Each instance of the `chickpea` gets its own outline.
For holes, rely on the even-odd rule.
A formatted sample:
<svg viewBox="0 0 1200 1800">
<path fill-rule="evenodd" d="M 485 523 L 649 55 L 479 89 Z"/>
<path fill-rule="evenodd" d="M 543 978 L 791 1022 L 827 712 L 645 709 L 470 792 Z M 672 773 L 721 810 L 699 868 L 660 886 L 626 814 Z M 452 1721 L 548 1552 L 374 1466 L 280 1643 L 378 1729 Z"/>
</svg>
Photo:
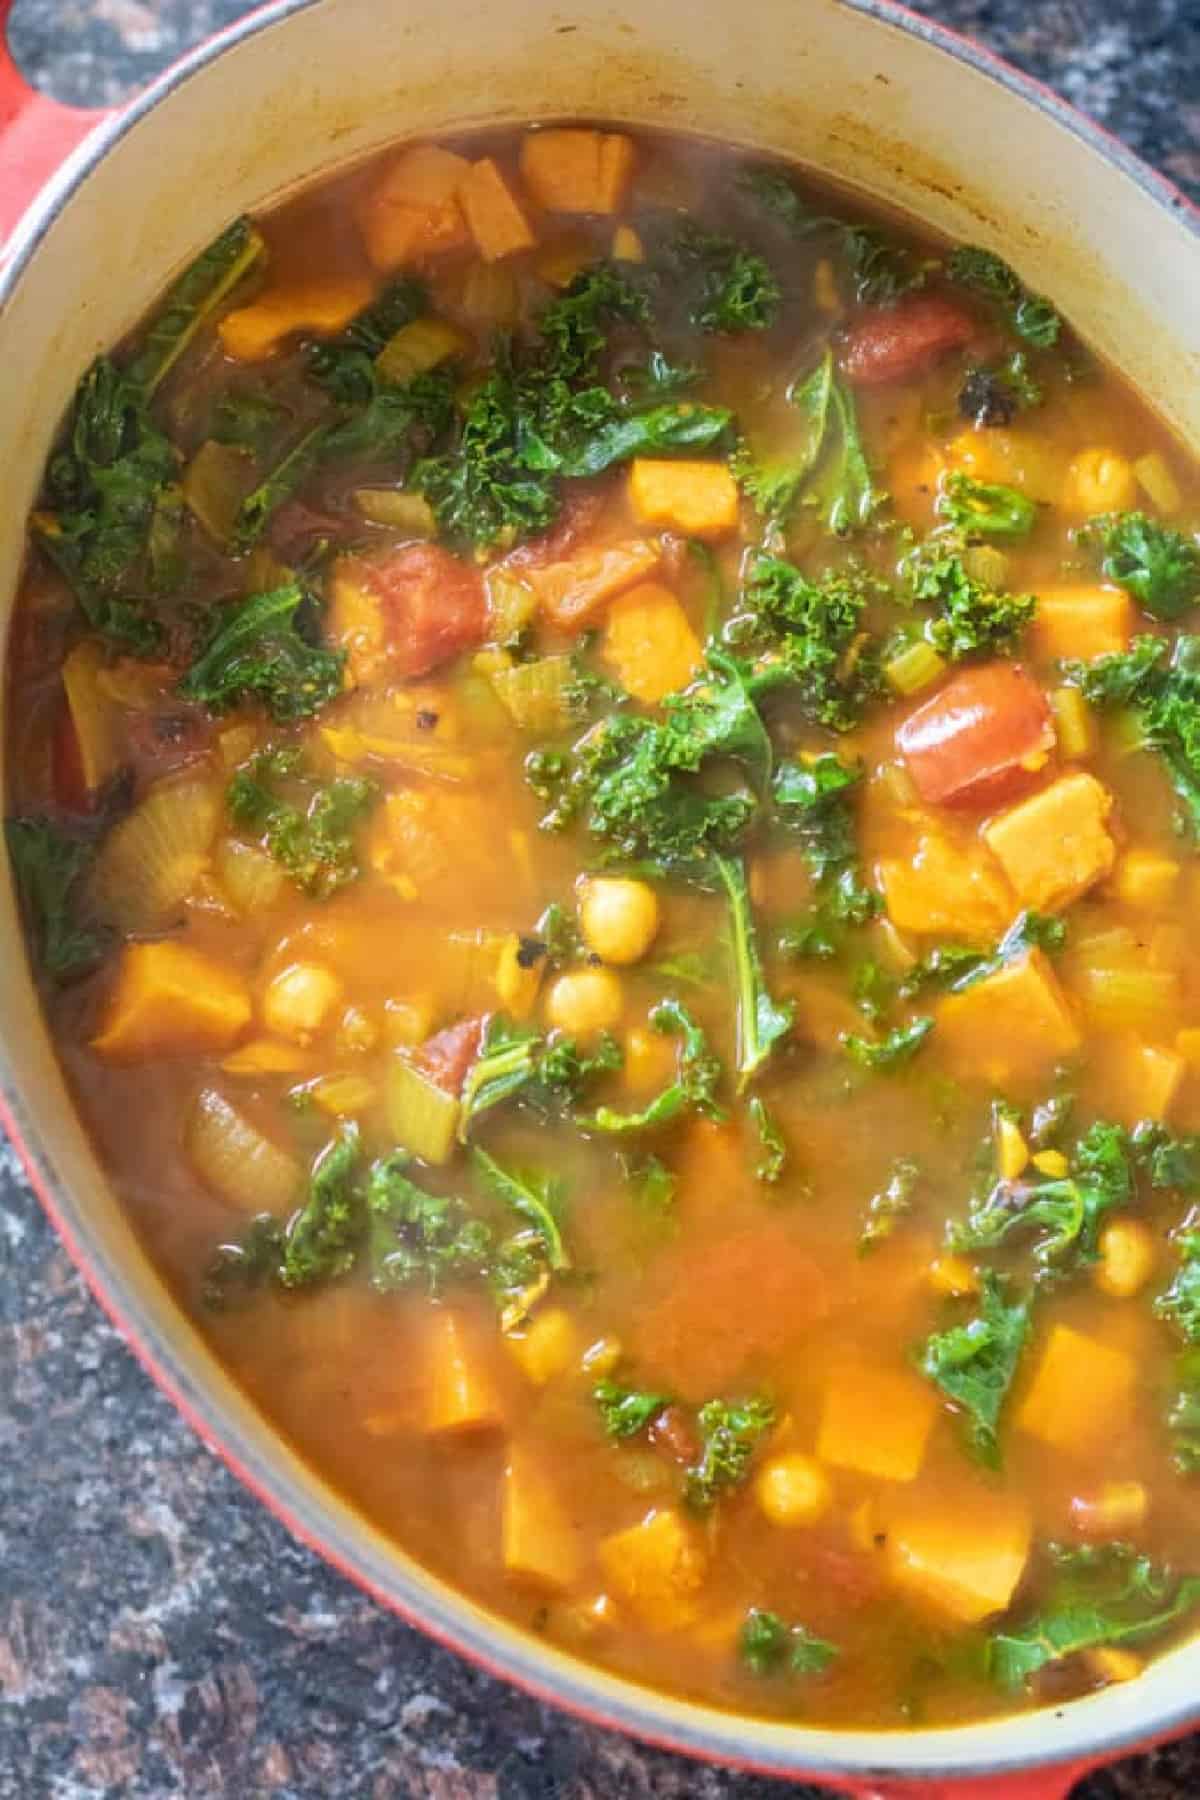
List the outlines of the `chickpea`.
<svg viewBox="0 0 1200 1800">
<path fill-rule="evenodd" d="M 1077 1531 L 1088 1537 L 1111 1538 L 1132 1532 L 1143 1523 L 1149 1510 L 1149 1495 L 1145 1486 L 1137 1480 L 1105 1481 L 1095 1494 L 1073 1496 L 1070 1506 L 1071 1521 Z"/>
<path fill-rule="evenodd" d="M 936 1258 L 929 1268 L 929 1282 L 934 1291 L 942 1295 L 961 1297 L 979 1292 L 979 1280 L 974 1268 L 967 1259 L 958 1255 L 948 1254 Z"/>
<path fill-rule="evenodd" d="M 558 977 L 549 990 L 546 1001 L 546 1017 L 551 1026 L 575 1037 L 590 1037 L 616 1026 L 622 1017 L 624 998 L 619 978 L 606 968 L 581 968 L 567 971 Z"/>
<path fill-rule="evenodd" d="M 658 930 L 660 913 L 657 895 L 647 883 L 634 879 L 615 877 L 594 877 L 581 884 L 578 908 L 581 932 L 588 948 L 607 962 L 619 965 L 633 964 L 646 954 Z"/>
<path fill-rule="evenodd" d="M 1126 1298 L 1136 1294 L 1150 1278 L 1155 1260 L 1154 1241 L 1147 1227 L 1134 1219 L 1114 1219 L 1103 1229 L 1099 1242 L 1100 1259 L 1094 1270 L 1094 1284 L 1111 1297 Z"/>
<path fill-rule="evenodd" d="M 796 1528 L 815 1524 L 826 1514 L 832 1502 L 832 1490 L 827 1474 L 813 1458 L 801 1452 L 792 1452 L 772 1459 L 762 1466 L 755 1483 L 755 1493 L 761 1509 L 772 1523 L 784 1528 Z"/>
<path fill-rule="evenodd" d="M 1107 447 L 1097 446 L 1082 450 L 1074 459 L 1068 469 L 1065 503 L 1074 510 L 1085 515 L 1125 510 L 1132 506 L 1136 497 L 1136 479 L 1132 466 L 1126 459 Z"/>
<path fill-rule="evenodd" d="M 300 1043 L 306 1042 L 320 1030 L 343 997 L 343 985 L 339 977 L 324 965 L 313 963 L 295 963 L 282 970 L 269 984 L 262 1001 L 263 1023 L 276 1034 Z"/>
</svg>

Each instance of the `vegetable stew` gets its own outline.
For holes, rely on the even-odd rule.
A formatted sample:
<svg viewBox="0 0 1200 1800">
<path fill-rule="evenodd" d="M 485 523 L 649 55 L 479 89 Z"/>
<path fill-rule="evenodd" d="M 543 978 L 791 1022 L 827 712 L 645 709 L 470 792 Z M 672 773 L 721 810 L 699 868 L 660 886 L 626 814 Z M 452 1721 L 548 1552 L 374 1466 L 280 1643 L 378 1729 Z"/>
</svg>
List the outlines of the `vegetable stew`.
<svg viewBox="0 0 1200 1800">
<path fill-rule="evenodd" d="M 1200 952 L 1187 922 L 1200 896 L 1200 483 L 1194 463 L 1045 299 L 987 249 L 937 243 L 777 166 L 698 141 L 574 125 L 402 147 L 225 234 L 180 276 L 149 321 L 85 374 L 41 487 L 9 652 L 7 840 L 51 1028 L 84 1120 L 151 1252 L 233 1373 L 311 1462 L 427 1565 L 545 1638 L 641 1681 L 743 1711 L 861 1727 L 964 1721 L 1122 1682 L 1194 1626 L 1200 1599 Z"/>
</svg>

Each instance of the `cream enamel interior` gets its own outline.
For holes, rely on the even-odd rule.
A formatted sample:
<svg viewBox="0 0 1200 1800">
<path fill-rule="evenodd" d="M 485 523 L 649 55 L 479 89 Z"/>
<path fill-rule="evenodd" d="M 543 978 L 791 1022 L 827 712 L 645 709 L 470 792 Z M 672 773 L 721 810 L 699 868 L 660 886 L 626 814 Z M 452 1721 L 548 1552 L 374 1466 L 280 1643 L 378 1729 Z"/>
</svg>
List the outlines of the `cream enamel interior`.
<svg viewBox="0 0 1200 1800">
<path fill-rule="evenodd" d="M 0 522 L 0 592 L 6 621 L 22 552 L 23 522 L 55 425 L 85 364 L 143 313 L 170 274 L 235 215 L 395 137 L 477 123 L 579 114 L 690 129 L 792 155 L 949 232 L 1002 250 L 1034 286 L 1054 293 L 1092 344 L 1118 362 L 1183 436 L 1200 449 L 1200 234 L 1187 216 L 1098 150 L 1051 109 L 1041 109 L 896 21 L 839 0 L 661 0 L 652 8 L 595 0 L 523 0 L 520 10 L 479 0 L 286 0 L 233 33 L 220 56 L 203 53 L 82 147 L 23 228 L 0 280 L 0 441 L 5 447 L 7 504 Z M 437 1583 L 362 1521 L 267 1430 L 180 1316 L 134 1242 L 73 1115 L 37 1008 L 7 878 L 0 894 L 0 994 L 6 1089 L 68 1230 L 143 1349 L 255 1483 L 371 1587 L 434 1630 L 553 1697 L 679 1747 L 775 1769 L 865 1779 L 864 1793 L 907 1773 L 996 1772 L 1050 1759 L 1085 1759 L 1183 1721 L 1193 1697 L 1200 1647 L 1172 1654 L 1140 1681 L 1054 1712 L 947 1732 L 837 1734 L 748 1722 L 646 1693 L 537 1644 Z"/>
</svg>

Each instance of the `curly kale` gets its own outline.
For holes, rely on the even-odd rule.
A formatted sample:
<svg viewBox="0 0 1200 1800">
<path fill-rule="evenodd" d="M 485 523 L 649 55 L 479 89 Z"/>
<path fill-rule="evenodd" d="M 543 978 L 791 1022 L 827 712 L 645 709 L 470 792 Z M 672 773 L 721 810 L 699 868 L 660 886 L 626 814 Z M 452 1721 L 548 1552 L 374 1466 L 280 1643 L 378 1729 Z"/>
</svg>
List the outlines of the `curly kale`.
<svg viewBox="0 0 1200 1800">
<path fill-rule="evenodd" d="M 726 236 L 688 222 L 678 230 L 666 251 L 672 274 L 682 277 L 689 296 L 689 309 L 692 322 L 707 333 L 730 333 L 765 329 L 776 321 L 781 299 L 780 285 L 765 258 Z"/>
<path fill-rule="evenodd" d="M 699 1457 L 686 1471 L 684 1493 L 689 1504 L 698 1511 L 708 1511 L 724 1493 L 741 1485 L 748 1476 L 752 1460 L 759 1443 L 775 1422 L 775 1408 L 764 1397 L 752 1397 L 746 1400 L 730 1402 L 712 1399 L 700 1408 L 697 1418 L 702 1445 Z"/>
<path fill-rule="evenodd" d="M 501 1014 L 490 1019 L 478 1056 L 463 1082 L 458 1132 L 460 1142 L 466 1142 L 476 1119 L 512 1099 L 542 1116 L 562 1115 L 578 1104 L 589 1083 L 621 1066 L 621 1046 L 608 1034 L 601 1034 L 590 1054 L 582 1053 L 573 1039 L 556 1034 L 547 1038 L 530 1028 L 515 1024 Z M 540 940 L 525 940 L 538 945 L 537 956 L 548 954 Z"/>
<path fill-rule="evenodd" d="M 40 965 L 55 983 L 63 984 L 86 972 L 100 959 L 104 946 L 100 933 L 81 919 L 83 880 L 96 852 L 92 839 L 70 835 L 46 817 L 16 817 L 5 822 L 5 834 L 16 885 Z"/>
<path fill-rule="evenodd" d="M 353 1267 L 365 1225 L 363 1197 L 358 1181 L 359 1143 L 357 1126 L 346 1122 L 334 1140 L 319 1154 L 311 1172 L 307 1197 L 285 1230 L 278 1273 L 281 1284 L 290 1289 L 341 1277 Z"/>
<path fill-rule="evenodd" d="M 946 271 L 952 280 L 992 302 L 1008 326 L 1019 336 L 1036 348 L 1047 349 L 1057 344 L 1063 323 L 1049 301 L 1027 289 L 1010 266 L 994 253 L 978 246 L 961 246 L 951 253 Z"/>
<path fill-rule="evenodd" d="M 599 1410 L 607 1436 L 618 1439 L 627 1439 L 640 1435 L 671 1402 L 670 1396 L 650 1391 L 631 1389 L 611 1380 L 603 1380 L 593 1388 L 593 1398 Z"/>
<path fill-rule="evenodd" d="M 1145 746 L 1160 755 L 1176 795 L 1183 808 L 1183 824 L 1193 838 L 1200 837 L 1200 636 L 1182 634 L 1171 648 L 1165 640 L 1148 636 L 1136 638 L 1128 651 L 1104 655 L 1087 664 L 1068 664 L 1066 671 L 1090 702 L 1098 706 L 1132 706 L 1136 711 Z"/>
<path fill-rule="evenodd" d="M 433 1194 L 413 1183 L 407 1172 L 411 1159 L 403 1152 L 396 1152 L 373 1163 L 365 1187 L 371 1279 L 378 1289 L 389 1291 L 418 1284 L 436 1296 L 448 1280 L 487 1272 L 494 1251 L 494 1233 L 459 1198 Z"/>
<path fill-rule="evenodd" d="M 577 1119 L 582 1128 L 610 1135 L 617 1135 L 658 1128 L 689 1112 L 721 1122 L 727 1115 L 715 1096 L 722 1074 L 720 1059 L 710 1049 L 705 1034 L 678 999 L 665 998 L 654 1007 L 649 1016 L 654 1030 L 680 1039 L 677 1074 L 674 1080 L 643 1108 L 634 1113 L 623 1113 L 603 1105 L 594 1114 Z"/>
<path fill-rule="evenodd" d="M 918 1367 L 962 1410 L 969 1448 L 989 1467 L 998 1468 L 1001 1460 L 998 1430 L 1000 1415 L 1014 1378 L 1029 1333 L 1031 1305 L 1028 1299 L 1008 1300 L 1003 1281 L 989 1270 L 982 1278 L 980 1311 L 971 1320 L 930 1336 L 921 1349 Z"/>
<path fill-rule="evenodd" d="M 877 914 L 881 901 L 862 876 L 852 803 L 862 775 L 861 767 L 844 764 L 834 753 L 828 752 L 805 761 L 783 761 L 776 773 L 772 790 L 776 812 L 797 840 L 813 877 L 816 899 L 808 915 L 784 930 L 779 948 L 790 957 L 833 957 L 837 952 L 847 927 L 864 925 Z"/>
<path fill-rule="evenodd" d="M 1172 621 L 1200 600 L 1200 541 L 1137 511 L 1096 516 L 1079 533 L 1080 541 L 1101 551 L 1103 575 L 1125 589 L 1154 620 Z"/>
<path fill-rule="evenodd" d="M 788 1624 L 775 1612 L 751 1607 L 740 1630 L 738 1644 L 740 1659 L 755 1676 L 766 1677 L 782 1673 L 813 1675 L 823 1672 L 838 1655 L 837 1647 L 813 1634 L 801 1624 Z"/>
<path fill-rule="evenodd" d="M 965 1221 L 950 1228 L 947 1239 L 954 1250 L 989 1251 L 1014 1240 L 1033 1236 L 1032 1257 L 1039 1282 L 1075 1273 L 1097 1258 L 1099 1235 L 1109 1213 L 1128 1205 L 1133 1197 L 1134 1165 L 1130 1135 L 1117 1125 L 1098 1120 L 1077 1140 L 1067 1175 L 1059 1177 L 1001 1179 L 973 1203 Z"/>
<path fill-rule="evenodd" d="M 312 716 L 341 689 L 344 654 L 313 643 L 299 629 L 295 619 L 308 598 L 298 581 L 215 610 L 192 662 L 177 688 L 181 696 L 219 713 L 253 698 L 263 704 L 274 719 L 283 722 Z"/>
<path fill-rule="evenodd" d="M 765 657 L 757 672 L 760 691 L 771 681 L 785 687 L 811 722 L 835 731 L 849 731 L 858 724 L 868 703 L 880 693 L 879 652 L 864 630 L 864 612 L 879 588 L 869 577 L 853 574 L 827 575 L 821 582 L 813 582 L 792 563 L 760 553 L 751 560 L 743 582 L 740 615 L 730 626 L 730 635 L 767 646 Z"/>
<path fill-rule="evenodd" d="M 775 1047 L 790 1035 L 795 1018 L 794 1001 L 777 1001 L 769 990 L 760 951 L 744 862 L 739 858 L 717 855 L 713 861 L 727 901 L 736 999 L 737 1070 L 739 1091 L 744 1089 L 770 1057 Z"/>
<path fill-rule="evenodd" d="M 929 639 L 939 654 L 954 662 L 976 654 L 1013 653 L 1036 612 L 1036 597 L 997 593 L 967 572 L 961 552 L 961 541 L 956 537 L 941 538 L 935 533 L 908 559 L 906 571 L 912 599 L 939 609 L 926 628 Z"/>
<path fill-rule="evenodd" d="M 814 213 L 798 188 L 783 171 L 770 167 L 754 167 L 743 172 L 739 184 L 776 223 L 798 238 L 829 237 L 838 251 L 853 303 L 862 305 L 885 306 L 925 284 L 927 266 L 903 246 L 892 241 L 875 228 L 853 224 L 832 216 Z"/>
<path fill-rule="evenodd" d="M 955 529 L 963 533 L 967 539 L 982 538 L 1015 539 L 1027 536 L 1037 519 L 1037 505 L 1012 487 L 979 482 L 960 472 L 951 474 L 944 482 L 937 503 L 937 512 Z"/>
<path fill-rule="evenodd" d="M 868 1038 L 856 1033 L 843 1032 L 839 1041 L 852 1062 L 865 1071 L 877 1072 L 894 1070 L 909 1062 L 935 1028 L 932 1016 L 918 1016 L 905 1024 L 896 1026 L 880 1038 Z"/>
<path fill-rule="evenodd" d="M 1029 371 L 1027 352 L 1017 351 L 998 365 L 976 365 L 966 370 L 957 398 L 957 408 L 961 416 L 980 427 L 1002 427 L 1011 424 L 1019 412 L 1040 405 L 1043 399 L 1043 388 Z"/>
<path fill-rule="evenodd" d="M 324 899 L 359 874 L 354 830 L 377 795 L 377 784 L 365 777 L 342 776 L 323 786 L 304 776 L 297 751 L 262 753 L 232 777 L 225 798 L 232 822 L 261 841 L 270 856 L 283 867 L 302 892 Z M 276 790 L 281 783 L 286 786 L 284 796 Z"/>
<path fill-rule="evenodd" d="M 305 352 L 308 374 L 331 394 L 340 405 L 351 407 L 365 406 L 378 390 L 379 377 L 374 363 L 394 334 L 427 312 L 428 296 L 423 283 L 406 275 L 392 283 L 337 336 L 310 344 Z"/>
</svg>

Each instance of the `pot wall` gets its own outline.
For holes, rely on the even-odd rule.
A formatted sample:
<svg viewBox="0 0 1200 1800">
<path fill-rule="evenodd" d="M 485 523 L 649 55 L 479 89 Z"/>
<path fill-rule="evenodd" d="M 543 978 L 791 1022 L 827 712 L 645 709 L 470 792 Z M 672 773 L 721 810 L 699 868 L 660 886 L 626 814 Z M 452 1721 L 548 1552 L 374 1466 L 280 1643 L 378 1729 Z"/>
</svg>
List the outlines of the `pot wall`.
<svg viewBox="0 0 1200 1800">
<path fill-rule="evenodd" d="M 7 504 L 0 518 L 0 602 L 6 622 L 21 555 L 22 526 L 55 425 L 85 364 L 137 320 L 175 270 L 234 215 L 402 134 L 571 113 L 698 130 L 794 155 L 943 229 L 1002 250 L 1032 284 L 1054 292 L 1095 347 L 1119 360 L 1174 425 L 1200 447 L 1200 237 L 1144 171 L 1104 163 L 1050 100 L 1038 111 L 965 62 L 952 62 L 914 34 L 842 0 L 661 0 L 652 8 L 594 0 L 522 0 L 518 33 L 511 8 L 476 0 L 297 0 L 267 9 L 219 60 L 196 59 L 187 81 L 172 77 L 115 124 L 101 126 L 55 183 L 43 211 L 12 249 L 7 293 L 0 292 L 0 442 L 4 447 Z M 75 1119 L 37 1009 L 6 877 L 0 895 L 0 1018 L 4 1023 L 4 1086 L 62 1227 L 158 1372 L 209 1439 L 218 1434 L 245 1478 L 384 1599 L 508 1675 L 646 1736 L 767 1767 L 865 1778 L 864 1792 L 883 1793 L 896 1773 L 1006 1769 L 1030 1760 L 1075 1759 L 1135 1740 L 1187 1713 L 1197 1653 L 1175 1654 L 1140 1682 L 1033 1720 L 923 1735 L 837 1734 L 748 1724 L 646 1695 L 534 1643 L 429 1578 L 325 1488 L 262 1424 L 181 1318 L 132 1238 Z M 74 186 L 99 147 L 104 158 Z M 1009 1777 L 988 1791 L 1014 1793 Z"/>
</svg>

